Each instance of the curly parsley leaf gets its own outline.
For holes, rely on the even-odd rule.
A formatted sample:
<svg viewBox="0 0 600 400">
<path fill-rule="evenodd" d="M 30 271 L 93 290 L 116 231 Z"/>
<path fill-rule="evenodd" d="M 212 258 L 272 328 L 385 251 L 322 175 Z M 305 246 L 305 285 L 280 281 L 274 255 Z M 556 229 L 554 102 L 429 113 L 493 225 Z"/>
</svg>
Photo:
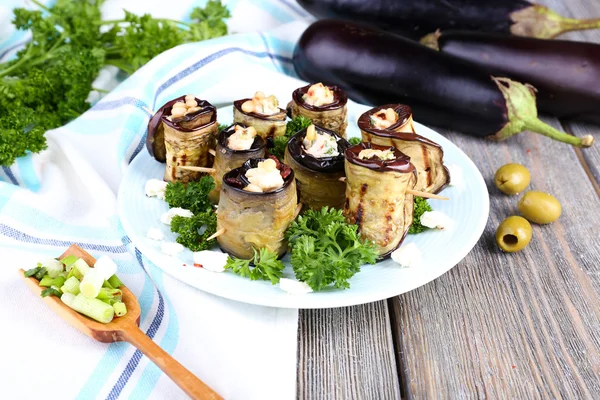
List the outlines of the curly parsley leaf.
<svg viewBox="0 0 600 400">
<path fill-rule="evenodd" d="M 270 149 L 270 153 L 276 156 L 278 159 L 283 160 L 284 155 L 287 144 L 291 137 L 299 131 L 306 128 L 311 125 L 312 121 L 310 119 L 303 116 L 297 116 L 286 124 L 286 131 L 285 135 L 274 138 L 274 146 Z"/>
<path fill-rule="evenodd" d="M 413 222 L 409 229 L 408 234 L 416 234 L 420 233 L 424 231 L 428 228 L 421 224 L 420 219 L 423 214 L 428 211 L 434 211 L 430 205 L 425 198 L 414 196 L 414 203 Z"/>
<path fill-rule="evenodd" d="M 187 185 L 180 182 L 171 182 L 167 184 L 165 195 L 165 200 L 169 205 L 170 208 L 178 207 L 186 209 L 190 211 L 194 214 L 202 213 L 212 209 L 212 204 L 207 196 L 215 187 L 214 179 L 210 176 L 203 176 L 199 181 L 186 183 Z"/>
<path fill-rule="evenodd" d="M 0 64 L 0 165 L 11 165 L 16 159 L 30 152 L 39 152 L 47 147 L 44 132 L 65 124 L 89 109 L 88 97 L 101 68 L 106 65 L 116 66 L 126 72 L 131 73 L 162 52 L 177 45 L 222 36 L 228 32 L 224 19 L 231 17 L 229 11 L 219 0 L 209 0 L 204 8 L 195 8 L 190 16 L 191 22 L 184 22 L 155 18 L 148 15 L 138 16 L 127 12 L 123 20 L 103 21 L 101 13 L 102 1 L 89 1 L 56 0 L 53 6 L 47 7 L 36 0 L 31 1 L 44 11 L 15 8 L 13 23 L 17 29 L 31 31 L 32 39 L 17 55 L 15 59 Z"/>
<path fill-rule="evenodd" d="M 186 247 L 195 252 L 208 249 L 216 242 L 216 238 L 209 241 L 206 240 L 216 232 L 217 220 L 216 213 L 211 210 L 196 214 L 191 217 L 174 216 L 171 222 L 171 231 L 178 234 L 176 241 Z"/>
<path fill-rule="evenodd" d="M 337 288 L 345 289 L 350 287 L 348 280 L 355 274 L 360 271 L 360 266 L 366 263 L 374 264 L 378 256 L 374 245 L 370 242 L 361 240 L 356 225 L 347 224 L 341 210 L 331 209 L 325 207 L 320 210 L 310 210 L 293 222 L 286 232 L 292 250 L 291 263 L 297 279 L 306 283 L 315 291 L 321 290 L 332 284 Z"/>
<path fill-rule="evenodd" d="M 254 255 L 252 259 L 246 260 L 233 257 L 229 257 L 225 266 L 225 270 L 230 270 L 235 274 L 255 280 L 270 280 L 272 284 L 278 283 L 283 274 L 285 266 L 278 258 L 277 254 L 272 252 L 265 248 L 263 248 L 258 251 L 254 250 Z"/>
</svg>

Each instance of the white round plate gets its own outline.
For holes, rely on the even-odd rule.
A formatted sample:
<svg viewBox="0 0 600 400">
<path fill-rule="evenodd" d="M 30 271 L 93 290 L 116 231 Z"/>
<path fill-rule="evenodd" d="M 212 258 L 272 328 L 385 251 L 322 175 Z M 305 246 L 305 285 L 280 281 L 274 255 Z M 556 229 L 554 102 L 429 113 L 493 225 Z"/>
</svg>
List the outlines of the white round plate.
<svg viewBox="0 0 600 400">
<path fill-rule="evenodd" d="M 213 294 L 242 302 L 266 306 L 289 308 L 323 308 L 349 306 L 381 300 L 410 291 L 435 279 L 449 270 L 465 257 L 481 236 L 487 221 L 489 210 L 489 196 L 482 176 L 471 160 L 457 147 L 441 135 L 426 127 L 416 123 L 417 133 L 439 143 L 444 149 L 446 165 L 458 166 L 462 171 L 462 182 L 455 186 L 450 186 L 443 191 L 443 195 L 450 197 L 449 201 L 429 200 L 433 209 L 444 213 L 454 220 L 454 227 L 449 230 L 431 230 L 415 235 L 408 235 L 404 243 L 416 243 L 422 255 L 422 264 L 408 268 L 402 268 L 390 259 L 371 265 L 365 265 L 350 281 L 351 288 L 344 290 L 331 288 L 323 291 L 300 295 L 290 295 L 268 281 L 251 281 L 228 272 L 216 273 L 193 266 L 192 252 L 186 249 L 176 257 L 167 256 L 160 251 L 160 243 L 145 236 L 149 228 L 160 228 L 167 241 L 175 241 L 176 235 L 165 225 L 160 222 L 160 216 L 168 210 L 168 205 L 162 200 L 146 197 L 144 191 L 145 182 L 150 178 L 162 179 L 165 165 L 156 161 L 144 150 L 135 158 L 128 168 L 121 184 L 118 197 L 119 213 L 124 229 L 137 248 L 151 261 L 167 273 L 192 286 Z M 349 137 L 361 136 L 355 122 L 358 116 L 370 108 L 348 101 L 349 128 L 347 133 Z M 232 121 L 232 106 L 218 108 L 219 122 Z M 285 277 L 294 278 L 293 272 L 286 257 Z"/>
</svg>

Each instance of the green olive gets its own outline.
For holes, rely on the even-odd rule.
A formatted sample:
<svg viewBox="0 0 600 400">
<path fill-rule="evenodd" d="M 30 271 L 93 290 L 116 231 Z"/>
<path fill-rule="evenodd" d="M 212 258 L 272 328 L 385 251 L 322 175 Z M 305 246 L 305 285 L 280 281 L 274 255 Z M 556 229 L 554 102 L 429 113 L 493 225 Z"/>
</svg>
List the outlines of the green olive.
<svg viewBox="0 0 600 400">
<path fill-rule="evenodd" d="M 561 203 L 553 196 L 547 193 L 536 191 L 529 191 L 518 201 L 518 210 L 527 220 L 539 224 L 547 224 L 555 221 L 560 217 L 562 210 Z"/>
<path fill-rule="evenodd" d="M 530 182 L 530 174 L 527 168 L 521 164 L 509 163 L 499 168 L 495 174 L 494 179 L 495 184 L 500 191 L 508 195 L 514 195 L 519 193 L 526 189 Z"/>
<path fill-rule="evenodd" d="M 514 252 L 519 251 L 528 245 L 532 237 L 532 228 L 529 222 L 525 218 L 518 216 L 511 216 L 502 221 L 496 232 L 496 240 L 501 249 L 507 252 Z"/>
</svg>

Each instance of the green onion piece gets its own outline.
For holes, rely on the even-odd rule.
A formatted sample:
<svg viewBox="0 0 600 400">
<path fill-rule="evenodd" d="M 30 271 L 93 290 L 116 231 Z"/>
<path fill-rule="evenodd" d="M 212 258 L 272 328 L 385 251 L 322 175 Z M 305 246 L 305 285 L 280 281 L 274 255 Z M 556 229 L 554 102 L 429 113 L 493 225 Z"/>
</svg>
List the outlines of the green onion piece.
<svg viewBox="0 0 600 400">
<path fill-rule="evenodd" d="M 34 275 L 37 280 L 41 280 L 46 274 L 47 270 L 45 269 L 47 268 L 41 267 L 35 275 Z"/>
<path fill-rule="evenodd" d="M 64 293 L 69 293 L 73 295 L 76 295 L 80 293 L 80 287 L 79 289 L 80 281 L 74 275 L 66 280 L 60 290 Z"/>
<path fill-rule="evenodd" d="M 28 270 L 24 272 L 24 277 L 30 277 L 34 276 L 40 271 L 42 267 L 38 263 L 38 267 L 33 268 Z"/>
<path fill-rule="evenodd" d="M 125 303 L 121 302 L 116 302 L 113 306 L 115 313 L 115 315 L 119 317 L 123 316 L 127 313 L 127 309 Z"/>
<path fill-rule="evenodd" d="M 69 293 L 63 293 L 61 300 L 68 306 L 74 310 L 95 320 L 102 323 L 109 323 L 114 317 L 114 308 L 111 306 L 97 299 L 91 299 L 87 298 L 81 294 L 75 296 Z"/>
<path fill-rule="evenodd" d="M 70 270 L 68 276 L 67 274 L 67 279 L 71 278 L 72 277 L 76 277 L 80 282 L 83 278 L 83 275 L 76 266 L 73 266 Z"/>
<path fill-rule="evenodd" d="M 73 268 L 75 268 L 75 266 L 84 277 L 90 269 L 90 267 L 83 259 L 79 258 L 73 265 Z M 81 281 L 81 278 L 77 278 L 80 279 Z"/>
<path fill-rule="evenodd" d="M 64 265 L 67 271 L 71 271 L 70 270 L 75 262 L 76 262 L 78 258 L 77 257 L 73 255 L 68 255 L 70 256 L 67 256 L 61 260 L 60 260 Z"/>
<path fill-rule="evenodd" d="M 84 276 L 80 284 L 80 288 L 81 294 L 85 295 L 88 298 L 96 298 L 98 295 L 104 281 L 102 274 L 98 271 L 94 269 L 90 269 Z"/>
<path fill-rule="evenodd" d="M 53 296 L 61 297 L 62 293 L 54 288 L 48 287 L 49 288 L 45 288 L 41 293 L 41 297 L 45 297 L 55 295 Z"/>
<path fill-rule="evenodd" d="M 118 278 L 116 274 L 113 274 L 108 280 L 109 283 L 112 287 L 117 288 L 118 288 L 123 285 L 122 281 Z"/>
<path fill-rule="evenodd" d="M 109 300 L 113 299 L 117 301 L 121 301 L 122 299 L 122 291 L 118 289 L 102 288 L 101 288 L 97 297 L 99 299 L 104 301 L 105 300 Z"/>
<path fill-rule="evenodd" d="M 102 286 L 104 288 L 114 289 L 116 288 L 112 286 L 108 280 L 105 280 Z"/>
<path fill-rule="evenodd" d="M 40 280 L 39 285 L 40 286 L 45 287 L 49 287 L 53 286 L 60 287 L 64 284 L 66 280 L 64 277 L 60 276 L 54 277 L 56 278 L 51 278 L 50 275 L 46 275 Z"/>
</svg>

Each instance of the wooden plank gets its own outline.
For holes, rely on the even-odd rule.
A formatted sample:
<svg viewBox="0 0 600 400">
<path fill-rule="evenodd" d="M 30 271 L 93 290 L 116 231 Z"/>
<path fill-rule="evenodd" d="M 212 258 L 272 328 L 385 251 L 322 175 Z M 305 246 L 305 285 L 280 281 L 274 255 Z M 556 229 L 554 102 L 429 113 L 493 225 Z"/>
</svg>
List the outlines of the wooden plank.
<svg viewBox="0 0 600 400">
<path fill-rule="evenodd" d="M 563 121 L 563 126 L 566 131 L 575 135 L 580 136 L 587 134 L 593 134 L 596 140 L 596 144 L 590 148 L 578 152 L 578 156 L 585 167 L 590 177 L 594 180 L 596 192 L 600 195 L 600 135 L 598 134 L 600 130 L 597 126 L 585 124 L 568 123 Z M 543 4 L 555 7 L 566 16 L 580 16 L 588 18 L 596 17 L 600 19 L 600 2 L 596 1 L 582 0 L 546 0 Z M 560 38 L 571 40 L 586 41 L 600 43 L 600 29 L 576 32 L 572 32 Z"/>
<path fill-rule="evenodd" d="M 400 399 L 399 385 L 387 305 L 385 301 L 352 307 L 317 310 L 301 310 L 299 322 L 298 376 L 297 384 L 298 399 Z"/>
<path fill-rule="evenodd" d="M 404 391 L 407 398 L 485 397 L 490 398 L 591 398 L 600 395 L 600 239 L 600 201 L 574 151 L 566 146 L 536 135 L 528 133 L 501 143 L 493 143 L 456 134 L 447 135 L 472 158 L 488 182 L 491 204 L 490 218 L 482 238 L 472 252 L 455 268 L 430 284 L 391 300 L 392 316 Z M 508 162 L 518 162 L 527 166 L 532 174 L 531 188 L 552 193 L 562 201 L 563 216 L 551 226 L 533 226 L 534 237 L 529 247 L 520 253 L 506 254 L 498 250 L 494 237 L 495 230 L 501 220 L 515 212 L 518 198 L 502 195 L 495 188 L 492 180 L 495 169 Z"/>
</svg>

